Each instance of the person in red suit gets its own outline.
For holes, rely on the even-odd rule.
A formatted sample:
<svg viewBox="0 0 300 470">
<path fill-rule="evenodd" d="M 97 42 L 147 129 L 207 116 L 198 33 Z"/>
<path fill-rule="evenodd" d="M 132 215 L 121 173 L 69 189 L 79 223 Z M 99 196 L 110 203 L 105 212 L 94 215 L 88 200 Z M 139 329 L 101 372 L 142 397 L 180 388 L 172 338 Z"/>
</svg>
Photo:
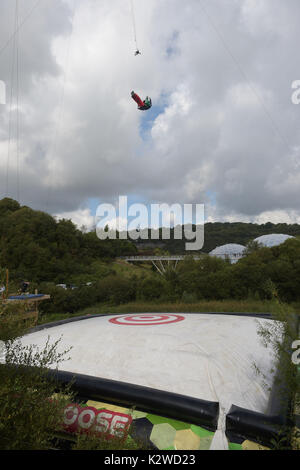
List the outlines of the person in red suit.
<svg viewBox="0 0 300 470">
<path fill-rule="evenodd" d="M 131 95 L 133 99 L 138 105 L 138 109 L 141 110 L 147 110 L 151 108 L 152 106 L 152 99 L 147 96 L 145 100 L 143 102 L 141 99 L 133 90 L 131 94 Z"/>
</svg>

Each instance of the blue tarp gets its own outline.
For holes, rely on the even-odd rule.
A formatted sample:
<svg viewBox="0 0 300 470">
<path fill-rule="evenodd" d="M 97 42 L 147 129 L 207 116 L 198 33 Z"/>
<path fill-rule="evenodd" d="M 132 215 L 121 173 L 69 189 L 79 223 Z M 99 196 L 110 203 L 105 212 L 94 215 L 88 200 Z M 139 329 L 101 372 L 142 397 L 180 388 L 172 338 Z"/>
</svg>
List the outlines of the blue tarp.
<svg viewBox="0 0 300 470">
<path fill-rule="evenodd" d="M 29 294 L 29 295 L 11 296 L 7 299 L 10 300 L 29 300 L 27 299 L 34 300 L 45 296 L 44 295 L 44 294 Z"/>
</svg>

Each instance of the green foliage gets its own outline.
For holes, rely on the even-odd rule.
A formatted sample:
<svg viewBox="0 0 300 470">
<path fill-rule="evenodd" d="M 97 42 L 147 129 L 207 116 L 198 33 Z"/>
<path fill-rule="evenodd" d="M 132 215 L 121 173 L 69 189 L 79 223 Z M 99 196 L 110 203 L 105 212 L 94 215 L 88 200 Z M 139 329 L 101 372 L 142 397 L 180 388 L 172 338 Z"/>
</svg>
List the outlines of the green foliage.
<svg viewBox="0 0 300 470">
<path fill-rule="evenodd" d="M 182 302 L 188 304 L 192 304 L 197 302 L 197 295 L 195 293 L 191 293 L 184 291 L 182 297 Z"/>
<path fill-rule="evenodd" d="M 57 352 L 58 341 L 51 345 L 49 339 L 44 348 L 40 351 L 33 346 L 24 347 L 19 340 L 14 339 L 13 330 L 9 328 L 9 335 L 12 339 L 7 339 L 8 330 L 2 327 L 0 333 L 2 353 L 5 363 L 0 365 L 0 450 L 44 450 L 50 447 L 54 432 L 61 428 L 64 407 L 72 400 L 69 390 L 65 390 L 57 395 L 58 385 L 47 376 L 47 367 L 56 366 L 64 360 L 68 351 Z M 17 328 L 14 336 L 19 336 L 22 332 Z"/>
<path fill-rule="evenodd" d="M 164 301 L 175 302 L 193 303 L 199 300 L 261 300 L 269 300 L 273 298 L 273 291 L 275 287 L 279 296 L 283 301 L 290 302 L 300 301 L 300 243 L 296 240 L 287 240 L 282 246 L 271 248 L 257 248 L 235 264 L 216 257 L 205 256 L 196 261 L 191 257 L 179 263 L 176 271 L 170 269 L 162 276 L 157 272 L 152 274 L 150 270 L 144 275 L 133 275 L 134 270 L 138 268 L 115 265 L 118 270 L 118 275 L 112 268 L 112 264 L 103 265 L 94 263 L 98 270 L 100 278 L 89 287 L 83 286 L 75 290 L 64 290 L 48 284 L 43 284 L 43 289 L 51 295 L 51 301 L 42 302 L 40 309 L 42 313 L 73 313 L 98 303 L 118 305 L 136 300 L 141 301 L 160 302 Z"/>
<path fill-rule="evenodd" d="M 217 247 L 230 243 L 234 243 L 246 246 L 249 244 L 249 249 L 256 249 L 252 241 L 258 237 L 274 233 L 291 235 L 296 237 L 300 235 L 300 225 L 296 224 L 291 225 L 285 224 L 274 224 L 270 223 L 262 224 L 243 223 L 239 222 L 235 223 L 205 223 L 205 243 L 202 251 L 208 253 Z M 162 252 L 166 251 L 172 254 L 185 254 L 185 244 L 187 240 L 178 240 L 174 239 L 174 229 L 171 228 L 170 240 L 162 240 L 162 231 L 160 230 L 160 238 L 155 243 L 159 246 Z M 142 250 L 149 245 L 149 240 L 138 240 L 137 245 L 141 251 Z M 195 230 L 195 225 L 192 229 Z M 152 246 L 155 242 L 152 241 Z"/>
<path fill-rule="evenodd" d="M 166 281 L 161 277 L 149 277 L 138 282 L 137 291 L 137 298 L 141 300 L 146 300 L 151 301 L 156 300 L 162 297 L 165 291 L 166 285 Z"/>
<path fill-rule="evenodd" d="M 69 220 L 56 221 L 53 217 L 43 212 L 33 210 L 27 207 L 21 207 L 17 202 L 10 199 L 3 199 L 0 203 L 0 254 L 1 264 L 9 269 L 11 279 L 21 280 L 25 278 L 38 283 L 45 281 L 57 283 L 67 283 L 75 273 L 79 275 L 90 274 L 90 265 L 97 260 L 109 260 L 125 254 L 135 254 L 137 250 L 133 244 L 126 240 L 99 240 L 95 232 L 83 233 Z"/>
<path fill-rule="evenodd" d="M 44 285 L 47 289 L 47 293 L 51 296 L 51 300 L 44 301 L 40 306 L 40 315 L 55 313 L 68 313 L 72 314 L 77 312 L 82 309 L 90 307 L 99 302 L 119 305 L 125 303 L 135 300 L 136 296 L 136 283 L 135 278 L 127 278 L 117 275 L 110 275 L 89 286 L 84 286 L 74 289 L 65 289 L 51 285 Z"/>
<path fill-rule="evenodd" d="M 112 439 L 104 436 L 100 436 L 92 432 L 88 433 L 83 433 L 78 435 L 75 443 L 72 447 L 72 450 L 82 451 L 87 450 L 141 450 L 142 446 L 129 437 L 126 440 L 115 437 Z"/>
<path fill-rule="evenodd" d="M 216 246 L 229 242 L 247 244 L 246 256 L 233 266 L 229 261 L 205 255 L 197 262 L 191 257 L 179 263 L 176 271 L 169 269 L 164 276 L 143 267 L 128 266 L 124 263 L 112 263 L 114 257 L 137 254 L 137 246 L 143 247 L 143 241 L 139 240 L 136 245 L 126 240 L 99 240 L 95 232 L 85 233 L 77 229 L 71 221 L 65 220 L 57 221 L 50 215 L 21 206 L 11 199 L 3 199 L 0 203 L 0 257 L 2 266 L 9 267 L 11 283 L 17 287 L 20 281 L 25 278 L 31 282 L 31 290 L 37 289 L 51 295 L 51 300 L 40 304 L 41 314 L 68 313 L 72 314 L 100 302 L 117 305 L 137 300 L 146 301 L 165 301 L 190 303 L 191 300 L 240 300 L 249 299 L 266 300 L 270 299 L 269 283 L 273 283 L 281 299 L 286 302 L 294 302 L 300 300 L 300 244 L 297 238 L 288 240 L 282 245 L 271 248 L 262 247 L 251 241 L 257 236 L 269 233 L 285 233 L 295 235 L 300 235 L 300 226 L 296 225 L 272 224 L 259 225 L 251 224 L 205 224 L 206 244 L 203 251 L 209 251 Z M 175 240 L 171 240 L 161 247 L 162 241 L 157 241 L 159 254 L 165 254 L 179 251 L 179 242 L 183 248 L 184 240 Z M 54 286 L 61 284 L 75 284 L 79 289 L 66 291 Z M 145 275 L 139 275 L 144 269 Z"/>
<path fill-rule="evenodd" d="M 205 256 L 198 261 L 190 258 L 179 264 L 176 280 L 167 277 L 167 282 L 180 293 L 180 299 L 184 292 L 196 294 L 198 298 L 212 300 L 257 298 L 262 300 L 271 298 L 269 284 L 275 285 L 279 296 L 285 301 L 290 302 L 300 300 L 300 244 L 298 240 L 290 239 L 278 247 L 268 248 L 263 247 L 250 250 L 248 255 L 232 266 L 228 261 L 215 257 Z"/>
<path fill-rule="evenodd" d="M 25 334 L 28 329 L 26 322 L 22 318 L 28 307 L 25 303 L 21 302 L 16 303 L 9 303 L 5 304 L 0 302 L 0 341 L 8 341 L 21 336 Z"/>
<path fill-rule="evenodd" d="M 298 334 L 299 318 L 294 312 L 293 308 L 286 304 L 281 302 L 278 298 L 278 294 L 276 290 L 274 290 L 274 297 L 272 315 L 275 322 L 259 327 L 258 333 L 261 337 L 265 347 L 271 347 L 274 352 L 277 359 L 279 372 L 277 379 L 277 384 L 282 392 L 283 400 L 285 400 L 286 394 L 286 386 L 288 385 L 289 390 L 300 393 L 299 373 L 297 375 L 297 366 L 291 361 L 291 345 L 294 341 L 299 339 Z"/>
<path fill-rule="evenodd" d="M 20 209 L 20 204 L 16 201 L 12 199 L 8 198 L 3 198 L 5 199 L 0 200 L 0 217 L 2 217 L 9 214 L 14 212 Z"/>
<path fill-rule="evenodd" d="M 0 417 L 0 450 L 41 450 L 49 448 L 55 430 L 61 428 L 63 413 L 64 408 L 71 398 L 69 390 L 65 389 L 63 393 L 53 396 L 60 389 L 54 381 L 50 381 L 47 375 L 47 368 L 56 366 L 66 358 L 67 351 L 57 352 L 58 342 L 51 344 L 49 338 L 44 348 L 40 351 L 34 346 L 23 347 L 18 338 L 25 334 L 28 329 L 22 318 L 26 312 L 26 305 L 22 303 L 13 303 L 5 304 L 1 303 L 0 308 Z"/>
<path fill-rule="evenodd" d="M 96 287 L 87 287 L 87 286 L 76 289 L 68 289 L 66 290 L 60 287 L 52 286 L 47 287 L 47 293 L 51 296 L 51 300 L 47 300 L 41 303 L 39 310 L 41 315 L 45 314 L 61 312 L 59 313 L 68 313 L 72 314 L 81 309 L 89 306 L 94 304 L 97 300 L 97 292 Z"/>
<path fill-rule="evenodd" d="M 133 280 L 121 277 L 122 276 L 109 276 L 104 279 L 99 281 L 96 287 L 97 289 L 97 301 L 104 302 L 110 302 L 117 305 L 129 302 L 136 299 L 136 283 L 135 279 Z"/>
<path fill-rule="evenodd" d="M 294 341 L 299 339 L 299 324 L 300 318 L 289 305 L 280 300 L 277 289 L 273 283 L 269 282 L 267 288 L 273 300 L 272 302 L 273 306 L 271 310 L 273 321 L 262 324 L 258 327 L 258 332 L 264 346 L 269 348 L 273 351 L 275 359 L 276 374 L 274 384 L 277 388 L 277 392 L 281 401 L 282 406 L 285 407 L 289 417 L 289 423 L 281 429 L 281 433 L 278 439 L 273 441 L 273 448 L 276 450 L 287 450 L 294 447 L 293 440 L 297 437 L 294 432 L 292 426 L 294 409 L 300 406 L 300 376 L 297 369 L 297 365 L 293 363 L 291 346 Z M 262 374 L 258 367 L 254 364 L 258 374 Z M 273 369 L 269 372 L 273 373 L 275 369 Z M 291 403 L 291 408 L 288 403 Z"/>
<path fill-rule="evenodd" d="M 2 366 L 0 370 L 1 383 L 0 390 L 0 446 L 1 450 L 45 450 L 49 448 L 55 430 L 59 429 L 62 423 L 63 411 L 69 400 L 61 397 L 54 400 L 52 398 L 56 389 L 55 385 L 50 383 L 39 373 L 32 374 L 22 368 L 17 371 L 10 371 Z"/>
</svg>

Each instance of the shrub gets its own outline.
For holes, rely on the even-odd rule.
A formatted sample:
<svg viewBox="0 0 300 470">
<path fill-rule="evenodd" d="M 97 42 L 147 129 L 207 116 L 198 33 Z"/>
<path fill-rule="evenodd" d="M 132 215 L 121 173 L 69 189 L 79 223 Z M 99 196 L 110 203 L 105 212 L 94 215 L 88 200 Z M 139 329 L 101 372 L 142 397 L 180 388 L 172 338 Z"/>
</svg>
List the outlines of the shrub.
<svg viewBox="0 0 300 470">
<path fill-rule="evenodd" d="M 0 365 L 0 446 L 1 450 L 44 450 L 50 447 L 54 432 L 61 427 L 64 408 L 71 398 L 69 393 L 66 389 L 54 398 L 54 394 L 57 390 L 57 384 L 47 378 L 47 368 L 63 361 L 68 351 L 57 352 L 58 341 L 51 345 L 49 340 L 43 350 L 39 351 L 32 346 L 24 347 L 19 340 L 14 339 L 23 333 L 23 324 L 17 314 L 15 318 L 19 318 L 19 325 L 16 319 L 12 322 L 3 322 L 3 317 L 9 318 L 13 314 L 1 306 L 0 310 L 1 316 L 0 344 L 2 349 L 2 361 Z"/>
<path fill-rule="evenodd" d="M 163 294 L 165 290 L 165 283 L 162 278 L 158 278 L 152 277 L 154 278 L 147 278 L 143 280 L 138 284 L 138 288 L 137 297 L 142 300 L 148 300 L 150 301 L 159 299 Z"/>
</svg>

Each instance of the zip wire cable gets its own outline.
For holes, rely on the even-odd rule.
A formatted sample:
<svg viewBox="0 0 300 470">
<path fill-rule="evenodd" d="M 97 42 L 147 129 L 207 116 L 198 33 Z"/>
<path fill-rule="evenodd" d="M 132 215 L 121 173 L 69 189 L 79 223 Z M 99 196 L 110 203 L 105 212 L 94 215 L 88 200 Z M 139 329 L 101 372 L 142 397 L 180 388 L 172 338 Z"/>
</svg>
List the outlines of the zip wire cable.
<svg viewBox="0 0 300 470">
<path fill-rule="evenodd" d="M 65 92 L 69 62 L 71 43 L 74 30 L 74 21 L 77 3 L 77 0 L 73 0 L 73 8 L 71 16 L 71 24 L 72 26 L 68 40 L 66 53 L 65 64 L 66 64 L 64 72 L 63 79 L 61 94 L 59 106 L 59 115 L 56 124 L 53 140 L 51 144 L 50 153 L 50 157 L 56 153 L 59 136 L 62 119 L 63 115 L 65 100 Z M 46 206 L 45 211 L 48 212 L 49 201 L 51 197 L 51 191 L 52 189 L 50 180 L 46 202 Z M 51 181 L 53 177 L 53 168 L 52 171 L 52 175 L 50 174 Z"/>
<path fill-rule="evenodd" d="M 6 179 L 6 197 L 8 197 L 9 189 L 9 175 L 10 157 L 11 151 L 12 129 L 12 110 L 13 106 L 14 86 L 15 69 L 16 49 L 18 47 L 17 42 L 17 37 L 15 33 L 13 36 L 13 51 L 12 56 L 11 79 L 10 102 L 9 114 L 8 133 L 8 145 L 7 156 Z M 14 28 L 16 32 L 18 22 L 18 0 L 16 0 L 15 15 Z M 18 53 L 17 55 L 17 63 L 18 61 Z M 18 70 L 18 64 L 17 67 Z M 18 76 L 18 71 L 17 74 Z M 17 112 L 18 114 L 18 109 Z"/>
<path fill-rule="evenodd" d="M 17 148 L 16 146 L 17 166 L 17 200 L 20 204 L 20 176 L 19 167 L 20 163 L 19 159 L 20 149 L 20 141 L 19 137 L 20 133 L 20 124 L 19 101 L 19 86 L 20 82 L 19 65 L 19 32 L 18 28 L 19 18 L 19 0 L 16 0 L 16 20 L 17 26 L 16 31 L 16 110 L 17 114 L 16 119 L 16 142 Z"/>
<path fill-rule="evenodd" d="M 133 0 L 130 0 L 131 9 L 132 19 L 133 26 L 134 38 L 135 43 L 136 47 L 136 52 L 140 51 L 139 50 L 137 40 L 136 24 L 135 17 L 134 7 Z"/>
<path fill-rule="evenodd" d="M 29 18 L 37 7 L 38 7 L 42 0 L 38 0 L 33 6 L 16 28 L 15 28 L 14 32 L 7 41 L 0 49 L 0 55 L 1 55 L 10 43 L 14 40 L 16 35 L 23 26 L 25 23 Z"/>
</svg>

